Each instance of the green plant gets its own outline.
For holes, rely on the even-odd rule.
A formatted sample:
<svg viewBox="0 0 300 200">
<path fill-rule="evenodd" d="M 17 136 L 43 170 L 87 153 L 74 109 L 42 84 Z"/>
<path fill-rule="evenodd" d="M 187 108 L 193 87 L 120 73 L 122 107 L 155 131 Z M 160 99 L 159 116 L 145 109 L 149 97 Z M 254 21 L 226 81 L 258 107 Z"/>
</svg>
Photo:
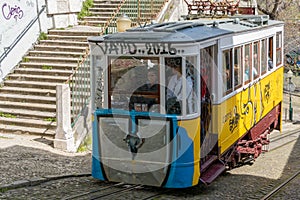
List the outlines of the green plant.
<svg viewBox="0 0 300 200">
<path fill-rule="evenodd" d="M 12 114 L 6 113 L 4 113 L 0 112 L 0 117 L 9 118 L 16 118 L 16 116 Z"/>
<path fill-rule="evenodd" d="M 42 32 L 41 32 L 38 39 L 39 41 L 42 40 L 47 40 L 48 39 L 48 35 L 46 33 Z"/>
<path fill-rule="evenodd" d="M 79 14 L 78 15 L 78 19 L 81 20 L 86 16 L 90 16 L 91 14 L 89 11 L 89 7 L 90 9 L 93 5 L 93 0 L 87 0 L 83 2 L 83 5 L 81 10 Z"/>
<path fill-rule="evenodd" d="M 6 188 L 1 188 L 0 191 L 0 193 L 4 193 L 8 191 L 10 189 Z"/>
<path fill-rule="evenodd" d="M 0 136 L 0 139 L 13 139 L 8 137 L 2 136 Z"/>
<path fill-rule="evenodd" d="M 52 70 L 52 67 L 47 65 L 43 65 L 42 68 L 44 70 Z"/>
<path fill-rule="evenodd" d="M 46 121 L 51 122 L 55 122 L 56 120 L 56 118 L 54 118 L 50 117 L 50 118 L 43 119 Z"/>
<path fill-rule="evenodd" d="M 88 134 L 88 135 L 85 139 L 81 144 L 78 149 L 77 152 L 85 152 L 90 150 L 91 148 L 92 143 L 92 139 L 91 134 Z"/>
<path fill-rule="evenodd" d="M 29 62 L 30 61 L 29 58 L 25 57 L 23 57 L 22 60 L 24 62 Z"/>
</svg>

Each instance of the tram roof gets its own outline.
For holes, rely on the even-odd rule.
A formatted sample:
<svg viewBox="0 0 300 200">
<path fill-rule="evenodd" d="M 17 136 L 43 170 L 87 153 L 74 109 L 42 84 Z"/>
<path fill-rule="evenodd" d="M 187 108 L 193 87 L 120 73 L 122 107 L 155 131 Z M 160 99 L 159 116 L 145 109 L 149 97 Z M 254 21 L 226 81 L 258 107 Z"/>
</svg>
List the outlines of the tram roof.
<svg viewBox="0 0 300 200">
<path fill-rule="evenodd" d="M 284 24 L 282 22 L 273 20 L 269 20 L 268 16 L 264 15 L 237 15 L 232 17 L 224 19 L 210 19 L 204 18 L 202 19 L 190 20 L 152 24 L 142 27 L 132 28 L 125 31 L 127 32 L 117 33 L 111 34 L 103 36 L 91 37 L 88 38 L 89 42 L 101 42 L 105 41 L 114 42 L 133 42 L 137 43 L 150 42 L 173 42 L 177 43 L 196 42 L 204 40 L 229 34 L 247 31 L 257 29 L 261 27 L 266 27 L 275 25 Z"/>
</svg>

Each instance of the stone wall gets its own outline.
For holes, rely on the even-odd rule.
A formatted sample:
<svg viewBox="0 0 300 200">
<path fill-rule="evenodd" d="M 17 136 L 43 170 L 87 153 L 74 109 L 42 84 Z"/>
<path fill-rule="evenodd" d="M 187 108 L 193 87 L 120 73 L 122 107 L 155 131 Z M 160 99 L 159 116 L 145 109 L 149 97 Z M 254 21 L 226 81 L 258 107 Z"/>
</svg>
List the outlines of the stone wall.
<svg viewBox="0 0 300 200">
<path fill-rule="evenodd" d="M 22 59 L 22 58 L 37 40 L 41 32 L 47 33 L 48 29 L 68 27 L 68 26 L 77 24 L 77 15 L 80 11 L 82 6 L 83 0 L 7 0 L 0 1 L 0 26 L 1 24 L 0 33 L 0 84 L 5 77 Z M 36 18 L 43 7 L 46 7 L 37 20 L 33 22 Z M 25 32 L 24 36 L 20 37 L 21 32 Z M 28 28 L 31 23 L 32 27 Z"/>
<path fill-rule="evenodd" d="M 80 11 L 82 6 L 83 0 L 47 0 L 47 7 L 48 15 L 52 17 L 53 23 L 54 28 L 59 28 L 66 27 L 70 25 L 76 25 L 77 23 L 77 15 Z"/>
</svg>

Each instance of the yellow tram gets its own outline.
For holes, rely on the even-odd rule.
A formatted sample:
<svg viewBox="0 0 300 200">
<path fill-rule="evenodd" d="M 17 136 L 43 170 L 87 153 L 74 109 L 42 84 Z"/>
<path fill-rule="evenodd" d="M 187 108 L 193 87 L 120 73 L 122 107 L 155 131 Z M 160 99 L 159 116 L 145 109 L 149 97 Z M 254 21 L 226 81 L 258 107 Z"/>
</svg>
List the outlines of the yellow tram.
<svg viewBox="0 0 300 200">
<path fill-rule="evenodd" d="M 283 94 L 283 22 L 271 20 L 266 16 L 237 15 L 229 18 L 215 19 L 202 19 L 156 24 L 130 29 L 125 32 L 89 38 L 91 53 L 91 80 L 93 119 L 93 155 L 92 174 L 96 179 L 171 188 L 181 188 L 193 186 L 201 182 L 209 184 L 220 174 L 227 169 L 252 161 L 264 150 L 264 145 L 268 144 L 268 134 L 274 129 L 281 129 L 281 114 Z"/>
</svg>

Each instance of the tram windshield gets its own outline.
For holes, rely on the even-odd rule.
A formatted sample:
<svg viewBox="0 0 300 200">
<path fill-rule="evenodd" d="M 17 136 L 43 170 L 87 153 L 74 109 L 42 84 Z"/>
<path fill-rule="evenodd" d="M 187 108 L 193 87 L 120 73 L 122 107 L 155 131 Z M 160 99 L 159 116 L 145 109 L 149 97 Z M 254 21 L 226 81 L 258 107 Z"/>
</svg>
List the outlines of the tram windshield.
<svg viewBox="0 0 300 200">
<path fill-rule="evenodd" d="M 191 114 L 197 112 L 195 88 L 197 84 L 195 76 L 196 72 L 196 68 L 194 64 L 196 61 L 196 56 L 191 56 L 184 59 L 181 57 L 175 57 L 165 58 L 163 61 L 164 65 L 160 64 L 161 62 L 158 57 L 139 57 L 126 56 L 122 57 L 111 57 L 108 59 L 109 63 L 108 78 L 109 84 L 108 97 L 109 95 L 108 102 L 109 108 L 128 110 L 134 110 L 138 112 L 152 112 L 182 115 Z"/>
</svg>

